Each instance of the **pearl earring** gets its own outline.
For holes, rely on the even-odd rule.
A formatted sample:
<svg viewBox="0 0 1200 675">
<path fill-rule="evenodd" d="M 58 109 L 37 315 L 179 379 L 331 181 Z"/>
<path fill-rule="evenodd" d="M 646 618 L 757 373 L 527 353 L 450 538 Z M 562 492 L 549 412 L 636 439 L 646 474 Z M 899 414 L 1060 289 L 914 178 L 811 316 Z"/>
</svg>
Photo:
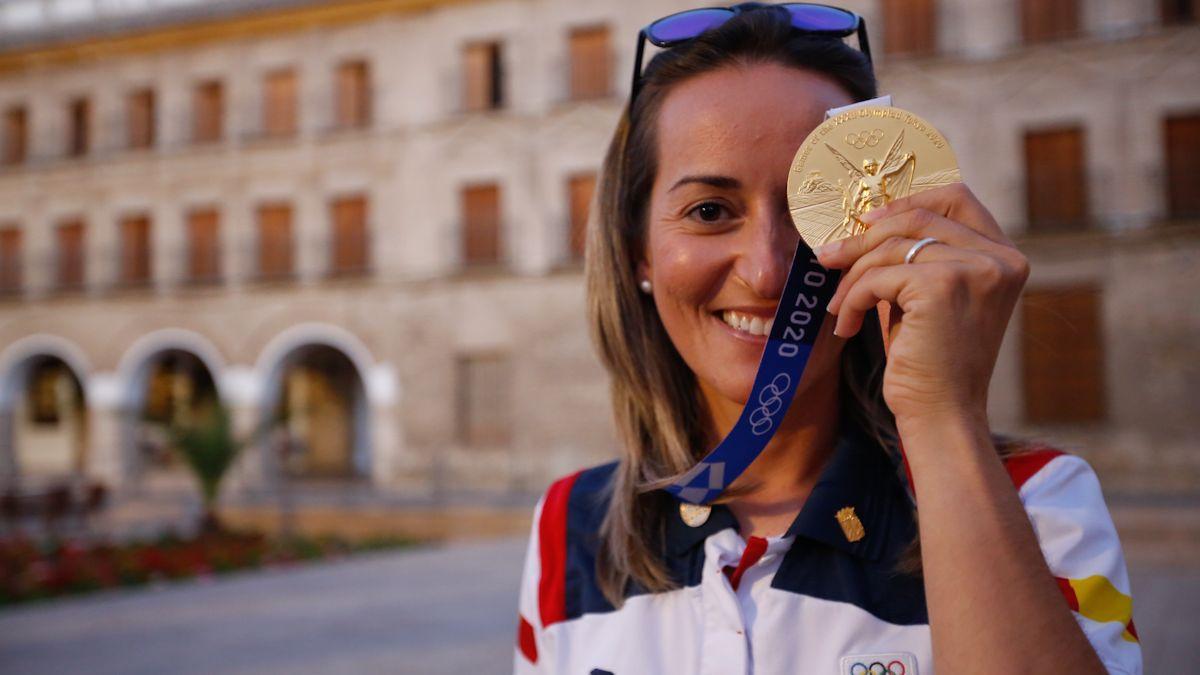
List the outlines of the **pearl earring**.
<svg viewBox="0 0 1200 675">
<path fill-rule="evenodd" d="M 640 282 L 640 288 L 643 293 L 650 294 L 652 291 L 652 282 L 648 279 L 642 279 Z"/>
</svg>

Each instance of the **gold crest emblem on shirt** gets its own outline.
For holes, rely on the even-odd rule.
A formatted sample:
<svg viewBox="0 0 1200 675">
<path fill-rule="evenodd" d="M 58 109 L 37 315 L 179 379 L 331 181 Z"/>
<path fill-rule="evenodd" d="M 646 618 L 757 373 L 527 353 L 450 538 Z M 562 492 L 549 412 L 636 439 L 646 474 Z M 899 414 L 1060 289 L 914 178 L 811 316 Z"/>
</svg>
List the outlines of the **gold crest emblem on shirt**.
<svg viewBox="0 0 1200 675">
<path fill-rule="evenodd" d="M 836 512 L 836 518 L 845 536 L 849 542 L 856 542 L 862 540 L 865 536 L 865 529 L 862 522 L 857 515 L 853 506 L 847 506 Z"/>
</svg>

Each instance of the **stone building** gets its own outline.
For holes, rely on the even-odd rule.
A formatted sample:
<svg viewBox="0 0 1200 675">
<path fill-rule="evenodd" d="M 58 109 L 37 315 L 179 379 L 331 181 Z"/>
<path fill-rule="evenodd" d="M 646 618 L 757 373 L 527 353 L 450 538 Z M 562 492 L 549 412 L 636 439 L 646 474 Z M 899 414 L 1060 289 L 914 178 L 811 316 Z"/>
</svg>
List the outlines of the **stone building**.
<svg viewBox="0 0 1200 675">
<path fill-rule="evenodd" d="M 578 0 L 228 0 L 212 1 L 8 0 L 0 3 L 0 463 L 6 482 L 32 486 L 79 475 L 130 492 L 172 487 L 183 473 L 165 446 L 161 423 L 195 417 L 220 401 L 242 435 L 281 418 L 288 432 L 266 436 L 240 459 L 234 478 L 239 489 L 269 488 L 282 478 L 421 495 L 437 490 L 537 491 L 556 475 L 614 454 L 606 384 L 584 327 L 580 240 L 597 168 L 627 91 L 636 31 L 649 20 L 690 6 L 675 0 L 585 2 Z M 1033 260 L 1033 276 L 1005 344 L 991 394 L 996 428 L 1060 440 L 1093 459 L 1111 489 L 1178 491 L 1200 486 L 1196 406 L 1200 391 L 1200 37 L 1195 0 L 861 0 L 844 4 L 868 20 L 883 90 L 945 131 L 959 156 L 965 178 Z"/>
</svg>

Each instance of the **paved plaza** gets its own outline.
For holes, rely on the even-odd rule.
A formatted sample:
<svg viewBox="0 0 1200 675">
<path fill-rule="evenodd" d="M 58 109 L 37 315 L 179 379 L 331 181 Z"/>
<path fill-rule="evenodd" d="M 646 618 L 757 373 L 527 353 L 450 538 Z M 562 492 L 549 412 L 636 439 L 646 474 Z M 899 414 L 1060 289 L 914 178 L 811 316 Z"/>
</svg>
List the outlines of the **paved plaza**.
<svg viewBox="0 0 1200 675">
<path fill-rule="evenodd" d="M 521 539 L 503 539 L 442 547 L 371 554 L 337 562 L 241 574 L 214 580 L 181 583 L 158 588 L 120 591 L 0 611 L 0 671 L 6 675 L 87 673 L 91 675 L 289 674 L 384 673 L 421 675 L 510 673 L 517 587 L 525 545 Z M 1147 674 L 1193 672 L 1200 653 L 1200 571 L 1193 566 L 1134 566 L 1135 615 L 1146 656 Z"/>
</svg>

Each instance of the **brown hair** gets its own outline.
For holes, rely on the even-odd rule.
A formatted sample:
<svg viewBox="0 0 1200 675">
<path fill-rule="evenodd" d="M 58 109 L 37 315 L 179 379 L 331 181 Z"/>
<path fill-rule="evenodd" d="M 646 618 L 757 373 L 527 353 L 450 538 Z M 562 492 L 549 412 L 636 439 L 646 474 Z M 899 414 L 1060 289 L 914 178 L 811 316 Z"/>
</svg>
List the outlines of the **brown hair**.
<svg viewBox="0 0 1200 675">
<path fill-rule="evenodd" d="M 648 201 L 657 170 L 656 122 L 663 101 L 673 86 L 695 76 L 729 66 L 772 63 L 819 72 L 837 81 L 857 101 L 876 96 L 876 85 L 871 66 L 863 54 L 838 39 L 805 35 L 793 29 L 787 12 L 774 6 L 746 2 L 732 19 L 692 41 L 658 53 L 647 66 L 640 92 L 617 126 L 606 155 L 587 243 L 586 273 L 589 321 L 594 341 L 611 378 L 611 397 L 622 453 L 610 488 L 611 497 L 601 529 L 596 563 L 599 586 L 608 600 L 619 607 L 631 582 L 650 592 L 676 587 L 660 555 L 666 518 L 676 502 L 658 487 L 691 468 L 709 448 L 707 418 L 694 375 L 677 352 L 659 318 L 652 299 L 638 290 L 637 269 L 643 249 Z M 841 360 L 839 393 L 842 418 L 869 431 L 889 452 L 898 452 L 895 422 L 882 397 L 884 354 L 880 330 L 864 330 L 846 343 Z"/>
</svg>

